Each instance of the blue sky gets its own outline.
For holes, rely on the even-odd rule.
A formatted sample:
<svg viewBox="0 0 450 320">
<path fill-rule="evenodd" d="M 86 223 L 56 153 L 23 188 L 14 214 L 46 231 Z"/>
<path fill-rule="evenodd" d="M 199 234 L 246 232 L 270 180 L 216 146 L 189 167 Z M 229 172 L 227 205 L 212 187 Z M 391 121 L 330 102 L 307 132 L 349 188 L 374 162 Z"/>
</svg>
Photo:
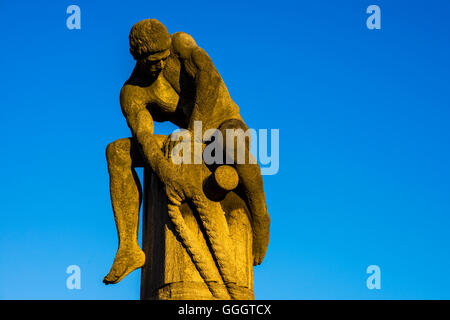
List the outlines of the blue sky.
<svg viewBox="0 0 450 320">
<path fill-rule="evenodd" d="M 116 286 L 104 286 L 101 281 L 111 266 L 117 246 L 117 237 L 109 196 L 105 149 L 108 143 L 130 134 L 118 102 L 119 90 L 135 65 L 128 51 L 128 32 L 133 24 L 144 18 L 156 18 L 165 24 L 170 32 L 184 31 L 192 35 L 211 57 L 250 128 L 280 129 L 280 169 L 278 174 L 264 177 L 267 203 L 272 220 L 271 241 L 265 262 L 254 269 L 256 299 L 450 299 L 449 257 L 450 197 L 450 89 L 449 2 L 445 0 L 425 1 L 205 1 L 79 1 L 0 2 L 0 28 L 2 32 L 0 57 L 1 81 L 0 134 L 2 141 L 0 164 L 0 299 L 139 299 L 139 272 L 135 271 Z M 381 30 L 367 30 L 365 9 L 373 3 L 381 7 Z M 67 290 L 65 268 L 74 264 L 81 267 L 81 290 Z M 381 267 L 381 290 L 368 290 L 366 286 L 366 267 L 374 264 Z M 66 9 L 71 3 L 81 7 L 81 30 L 67 30 Z M 160 123 L 156 133 L 168 133 L 175 127 Z"/>
</svg>

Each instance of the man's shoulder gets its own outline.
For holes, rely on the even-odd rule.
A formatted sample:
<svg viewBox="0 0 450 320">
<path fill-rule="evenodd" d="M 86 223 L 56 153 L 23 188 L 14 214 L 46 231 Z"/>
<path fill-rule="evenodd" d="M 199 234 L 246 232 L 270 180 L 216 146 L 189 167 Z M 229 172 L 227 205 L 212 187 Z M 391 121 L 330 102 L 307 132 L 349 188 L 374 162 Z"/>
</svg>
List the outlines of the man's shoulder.
<svg viewBox="0 0 450 320">
<path fill-rule="evenodd" d="M 136 85 L 129 81 L 127 81 L 122 87 L 120 92 L 121 96 L 128 97 L 133 97 L 140 94 L 143 90 L 140 86 Z"/>
<path fill-rule="evenodd" d="M 127 104 L 131 102 L 145 102 L 146 97 L 147 93 L 145 89 L 137 85 L 131 83 L 127 81 L 122 87 L 120 93 L 120 100 L 121 104 Z"/>
<path fill-rule="evenodd" d="M 184 32 L 177 32 L 171 35 L 172 41 L 172 51 L 182 59 L 189 59 L 191 56 L 193 51 L 195 51 L 198 47 L 193 37 L 188 34 Z"/>
<path fill-rule="evenodd" d="M 193 38 L 189 34 L 182 32 L 178 32 L 171 35 L 172 39 L 172 51 L 183 61 L 189 63 L 193 63 L 196 67 L 206 66 L 210 67 L 212 62 L 210 57 L 202 48 L 198 46 Z"/>
</svg>

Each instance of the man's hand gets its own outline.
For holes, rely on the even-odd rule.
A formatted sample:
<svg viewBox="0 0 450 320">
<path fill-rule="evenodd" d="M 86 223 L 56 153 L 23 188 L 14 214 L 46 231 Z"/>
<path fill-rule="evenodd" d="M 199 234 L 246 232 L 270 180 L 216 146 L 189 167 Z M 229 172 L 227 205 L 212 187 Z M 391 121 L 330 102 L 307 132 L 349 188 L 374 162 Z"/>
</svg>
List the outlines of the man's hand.
<svg viewBox="0 0 450 320">
<path fill-rule="evenodd" d="M 200 184 L 200 180 L 198 179 L 198 175 L 191 173 L 196 170 L 194 167 L 181 164 L 175 164 L 172 157 L 174 148 L 180 143 L 187 143 L 180 140 L 180 133 L 169 134 L 163 143 L 162 150 L 165 159 L 173 164 L 174 171 L 172 175 L 163 181 L 165 185 L 166 194 L 171 202 L 178 204 L 185 200 L 189 200 L 196 195 L 201 195 L 201 187 L 195 185 Z M 182 150 L 175 156 L 182 157 Z"/>
<path fill-rule="evenodd" d="M 172 158 L 172 153 L 175 146 L 180 142 L 179 139 L 174 140 L 175 134 L 171 133 L 173 134 L 168 135 L 166 139 L 163 143 L 162 149 L 165 158 L 171 160 Z"/>
</svg>

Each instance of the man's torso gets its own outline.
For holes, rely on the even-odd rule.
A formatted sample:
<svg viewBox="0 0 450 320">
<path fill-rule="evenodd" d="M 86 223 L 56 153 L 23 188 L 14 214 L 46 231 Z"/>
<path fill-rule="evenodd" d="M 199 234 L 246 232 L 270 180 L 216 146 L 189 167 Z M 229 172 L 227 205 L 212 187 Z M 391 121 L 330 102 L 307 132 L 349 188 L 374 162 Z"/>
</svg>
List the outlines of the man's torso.
<svg viewBox="0 0 450 320">
<path fill-rule="evenodd" d="M 179 60 L 177 56 L 171 54 L 164 69 L 152 83 L 146 83 L 146 79 L 139 79 L 134 72 L 124 86 L 133 86 L 133 91 L 138 96 L 142 98 L 154 120 L 158 122 L 169 121 L 182 128 L 188 128 L 193 122 L 193 120 L 202 121 L 204 128 L 215 128 L 222 122 L 229 119 L 238 119 L 242 120 L 238 107 L 231 98 L 225 85 L 221 79 L 218 90 L 219 93 L 212 106 L 207 106 L 208 114 L 197 115 L 198 119 L 192 119 L 196 93 L 196 85 L 195 80 L 183 62 Z"/>
</svg>

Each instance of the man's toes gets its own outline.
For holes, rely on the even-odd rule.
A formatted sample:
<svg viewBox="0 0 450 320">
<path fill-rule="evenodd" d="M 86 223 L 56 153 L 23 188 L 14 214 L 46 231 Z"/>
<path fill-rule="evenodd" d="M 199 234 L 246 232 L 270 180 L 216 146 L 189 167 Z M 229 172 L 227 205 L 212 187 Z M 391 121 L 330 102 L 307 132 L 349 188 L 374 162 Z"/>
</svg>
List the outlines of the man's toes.
<svg viewBox="0 0 450 320">
<path fill-rule="evenodd" d="M 111 280 L 111 277 L 108 273 L 108 275 L 104 277 L 103 282 L 106 285 L 110 284 L 114 282 L 112 278 Z"/>
<path fill-rule="evenodd" d="M 259 257 L 255 257 L 254 260 L 253 265 L 256 266 L 260 265 L 262 262 L 262 261 Z"/>
</svg>

